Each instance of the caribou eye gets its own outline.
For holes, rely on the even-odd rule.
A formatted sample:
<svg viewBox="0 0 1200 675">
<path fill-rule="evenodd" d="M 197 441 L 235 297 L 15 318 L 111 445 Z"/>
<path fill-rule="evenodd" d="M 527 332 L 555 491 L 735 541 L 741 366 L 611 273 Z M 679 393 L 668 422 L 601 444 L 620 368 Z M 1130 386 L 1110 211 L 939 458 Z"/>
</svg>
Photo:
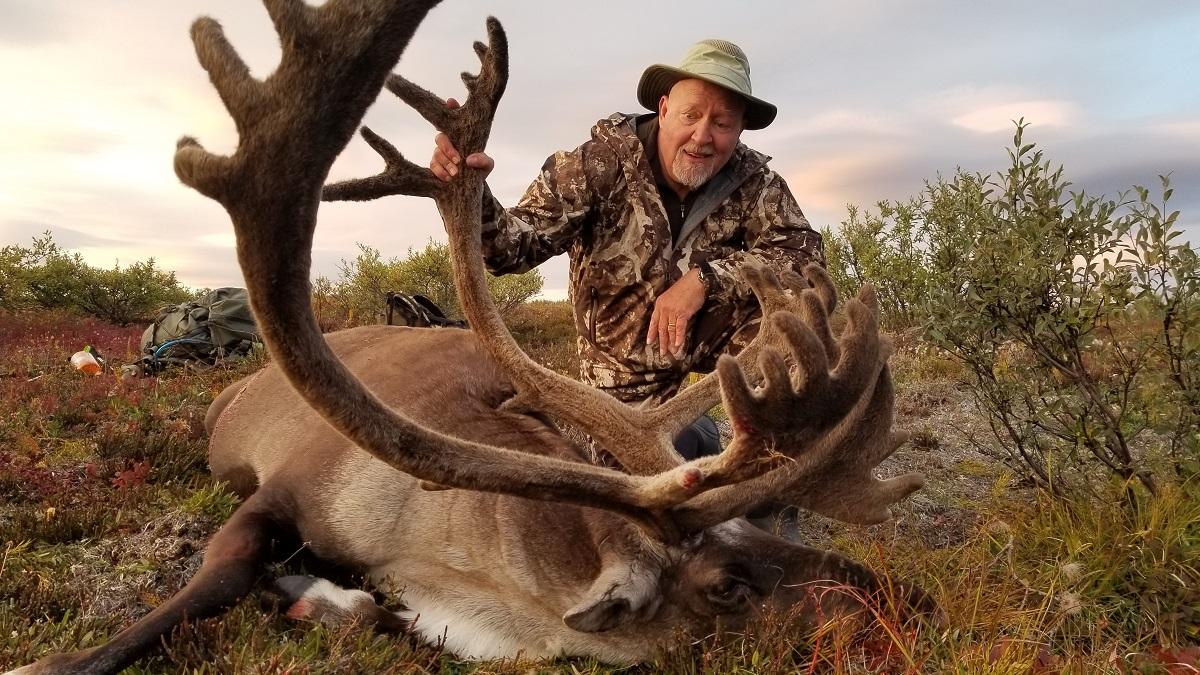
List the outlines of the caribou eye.
<svg viewBox="0 0 1200 675">
<path fill-rule="evenodd" d="M 735 576 L 729 576 L 721 582 L 710 587 L 707 593 L 708 600 L 721 611 L 728 612 L 741 610 L 748 604 L 752 590 L 748 583 L 744 580 Z"/>
</svg>

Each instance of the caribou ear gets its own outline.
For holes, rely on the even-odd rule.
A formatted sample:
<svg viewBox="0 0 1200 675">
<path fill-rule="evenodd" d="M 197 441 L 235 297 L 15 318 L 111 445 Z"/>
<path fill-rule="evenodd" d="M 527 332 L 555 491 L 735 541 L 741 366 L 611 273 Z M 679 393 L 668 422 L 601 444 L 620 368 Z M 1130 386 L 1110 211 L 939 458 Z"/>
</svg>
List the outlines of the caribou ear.
<svg viewBox="0 0 1200 675">
<path fill-rule="evenodd" d="M 655 614 L 662 600 L 657 569 L 648 569 L 640 565 L 622 562 L 605 566 L 579 603 L 567 611 L 563 618 L 564 623 L 574 630 L 590 633 L 608 631 L 634 621 L 646 620 Z"/>
<path fill-rule="evenodd" d="M 580 604 L 568 611 L 563 618 L 565 624 L 573 630 L 590 633 L 608 631 L 630 621 L 633 617 L 628 600 L 621 598 L 603 598 L 598 600 L 590 599 L 594 601 L 589 604 Z"/>
</svg>

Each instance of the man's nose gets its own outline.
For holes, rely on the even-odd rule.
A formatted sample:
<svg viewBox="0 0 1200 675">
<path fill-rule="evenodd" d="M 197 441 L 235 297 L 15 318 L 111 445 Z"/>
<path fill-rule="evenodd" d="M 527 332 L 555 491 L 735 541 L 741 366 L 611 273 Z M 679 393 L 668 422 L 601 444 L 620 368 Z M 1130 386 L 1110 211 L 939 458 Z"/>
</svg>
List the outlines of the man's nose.
<svg viewBox="0 0 1200 675">
<path fill-rule="evenodd" d="M 691 138 L 694 143 L 698 145 L 707 145 L 712 141 L 711 124 L 710 120 L 704 119 L 693 127 L 693 133 Z"/>
</svg>

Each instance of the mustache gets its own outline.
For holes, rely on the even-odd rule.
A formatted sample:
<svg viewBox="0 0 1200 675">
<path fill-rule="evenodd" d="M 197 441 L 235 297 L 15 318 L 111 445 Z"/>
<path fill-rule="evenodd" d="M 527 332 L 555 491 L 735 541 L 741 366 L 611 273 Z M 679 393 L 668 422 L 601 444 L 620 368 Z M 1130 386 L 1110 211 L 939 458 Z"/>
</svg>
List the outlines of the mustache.
<svg viewBox="0 0 1200 675">
<path fill-rule="evenodd" d="M 710 143 L 702 146 L 688 145 L 681 148 L 681 152 L 686 152 L 693 155 L 704 157 L 710 157 L 715 154 L 715 148 Z"/>
</svg>

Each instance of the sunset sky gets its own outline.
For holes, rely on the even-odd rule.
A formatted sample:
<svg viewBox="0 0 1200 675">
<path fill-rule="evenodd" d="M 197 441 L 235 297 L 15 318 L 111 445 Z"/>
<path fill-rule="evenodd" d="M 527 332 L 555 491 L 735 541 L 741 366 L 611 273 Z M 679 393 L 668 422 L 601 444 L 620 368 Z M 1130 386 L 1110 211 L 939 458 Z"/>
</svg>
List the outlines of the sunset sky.
<svg viewBox="0 0 1200 675">
<path fill-rule="evenodd" d="M 1077 188 L 1112 195 L 1133 184 L 1157 186 L 1157 174 L 1170 172 L 1190 240 L 1200 243 L 1200 2 L 1035 2 L 971 3 L 946 0 L 809 2 L 609 1 L 601 3 L 448 0 L 429 15 L 396 70 L 442 96 L 462 96 L 458 72 L 477 67 L 470 43 L 483 36 L 485 16 L 496 15 L 509 31 L 512 76 L 488 149 L 498 162 L 490 184 L 503 203 L 514 203 L 550 152 L 583 143 L 593 122 L 615 111 L 638 111 L 634 90 L 642 69 L 653 63 L 675 63 L 693 41 L 714 36 L 738 43 L 750 56 L 755 94 L 778 105 L 779 117 L 771 128 L 742 135 L 745 143 L 772 156 L 815 227 L 838 224 L 850 203 L 865 206 L 918 193 L 925 179 L 963 169 L 989 172 L 1003 167 L 1015 117 L 1030 121 L 1028 136 L 1064 167 Z M 24 244 L 43 230 L 99 267 L 154 257 L 190 287 L 241 285 L 229 222 L 220 206 L 179 184 L 170 167 L 175 141 L 182 133 L 196 136 L 212 151 L 231 152 L 236 141 L 233 125 L 192 53 L 187 26 L 201 13 L 218 18 L 256 75 L 267 76 L 279 58 L 277 39 L 261 5 L 250 0 L 127 1 L 0 0 L 0 244 Z M 354 257 L 356 241 L 395 257 L 445 236 L 431 202 L 397 197 L 375 203 L 323 206 L 314 255 L 315 273 L 335 275 L 339 259 Z M 386 92 L 368 114 L 367 123 L 418 162 L 428 161 L 434 131 Z M 357 138 L 333 168 L 332 179 L 374 174 L 378 158 Z M 564 296 L 565 259 L 544 265 L 547 298 Z"/>
</svg>

